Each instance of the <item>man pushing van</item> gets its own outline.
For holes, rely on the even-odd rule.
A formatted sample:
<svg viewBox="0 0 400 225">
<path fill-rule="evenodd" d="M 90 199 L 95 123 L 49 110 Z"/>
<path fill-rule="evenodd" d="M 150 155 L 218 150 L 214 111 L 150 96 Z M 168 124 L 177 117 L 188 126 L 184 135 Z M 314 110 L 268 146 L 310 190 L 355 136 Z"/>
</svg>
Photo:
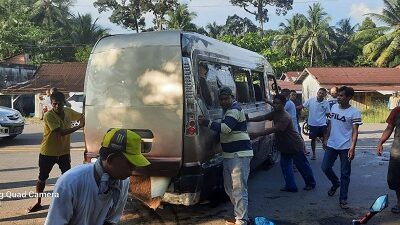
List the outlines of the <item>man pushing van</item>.
<svg viewBox="0 0 400 225">
<path fill-rule="evenodd" d="M 206 126 L 216 132 L 220 135 L 221 146 L 223 151 L 223 170 L 224 188 L 234 207 L 235 219 L 226 219 L 226 224 L 231 225 L 235 224 L 244 225 L 248 224 L 248 201 L 247 182 L 250 170 L 250 161 L 253 155 L 250 139 L 247 131 L 247 127 L 245 115 L 238 102 L 234 101 L 234 97 L 232 91 L 229 87 L 223 87 L 218 91 L 219 101 L 224 113 L 223 119 L 221 123 L 207 120 L 203 116 L 199 116 L 199 125 Z"/>
</svg>

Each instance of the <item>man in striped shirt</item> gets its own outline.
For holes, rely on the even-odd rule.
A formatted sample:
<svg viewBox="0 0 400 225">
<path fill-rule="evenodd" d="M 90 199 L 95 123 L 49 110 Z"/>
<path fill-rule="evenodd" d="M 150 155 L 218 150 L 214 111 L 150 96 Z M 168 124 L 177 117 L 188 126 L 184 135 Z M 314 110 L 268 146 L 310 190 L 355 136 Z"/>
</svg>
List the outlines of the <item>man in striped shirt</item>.
<svg viewBox="0 0 400 225">
<path fill-rule="evenodd" d="M 247 131 L 247 127 L 245 115 L 239 104 L 234 99 L 232 91 L 229 87 L 222 87 L 219 91 L 218 95 L 220 104 L 223 109 L 224 115 L 221 123 L 210 121 L 201 116 L 199 118 L 199 124 L 205 126 L 220 134 L 220 140 L 223 152 L 223 170 L 224 188 L 234 207 L 235 219 L 230 219 L 226 221 L 226 224 L 231 225 L 237 224 L 244 225 L 248 224 L 248 201 L 247 182 L 250 170 L 250 161 L 253 155 L 250 139 Z"/>
</svg>

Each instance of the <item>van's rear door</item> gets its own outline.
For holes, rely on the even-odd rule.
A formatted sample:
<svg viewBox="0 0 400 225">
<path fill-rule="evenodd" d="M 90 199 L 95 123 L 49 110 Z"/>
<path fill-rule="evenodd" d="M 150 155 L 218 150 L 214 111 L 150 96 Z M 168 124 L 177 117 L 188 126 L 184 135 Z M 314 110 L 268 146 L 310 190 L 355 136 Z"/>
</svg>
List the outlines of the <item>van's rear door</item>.
<svg viewBox="0 0 400 225">
<path fill-rule="evenodd" d="M 122 128 L 131 129 L 142 135 L 145 145 L 144 154 L 151 162 L 150 166 L 135 172 L 139 174 L 154 176 L 166 176 L 171 177 L 177 174 L 181 164 L 182 154 L 182 136 L 183 92 L 182 59 L 179 32 L 161 32 L 157 35 L 144 33 L 119 36 L 112 36 L 102 39 L 95 47 L 90 58 L 85 83 L 86 102 L 85 107 L 86 120 L 85 133 L 87 152 L 98 152 L 104 134 L 111 128 Z"/>
</svg>

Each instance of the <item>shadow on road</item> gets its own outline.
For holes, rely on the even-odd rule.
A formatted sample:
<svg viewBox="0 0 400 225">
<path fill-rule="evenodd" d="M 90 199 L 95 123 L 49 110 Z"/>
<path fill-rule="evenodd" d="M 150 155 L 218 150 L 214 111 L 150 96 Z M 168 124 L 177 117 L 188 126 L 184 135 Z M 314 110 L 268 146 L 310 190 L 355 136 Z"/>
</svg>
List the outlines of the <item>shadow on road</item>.
<svg viewBox="0 0 400 225">
<path fill-rule="evenodd" d="M 382 134 L 384 130 L 373 130 L 369 131 L 359 131 L 359 134 L 376 134 L 374 133 L 378 134 Z"/>
<path fill-rule="evenodd" d="M 22 168 L 16 168 L 4 169 L 0 169 L 0 172 L 7 172 L 20 171 L 27 170 L 36 169 L 39 167 L 26 167 Z"/>
<path fill-rule="evenodd" d="M 0 190 L 9 189 L 18 188 L 34 186 L 36 185 L 37 180 L 30 180 L 26 181 L 11 182 L 5 183 L 0 183 Z M 57 180 L 57 178 L 51 178 L 46 181 L 46 185 L 51 184 L 53 184 L 54 185 Z"/>
<path fill-rule="evenodd" d="M 7 222 L 16 221 L 25 220 L 41 218 L 45 218 L 47 216 L 47 212 L 41 212 L 43 213 L 39 213 L 29 214 L 17 216 L 5 218 L 0 219 L 0 222 Z M 44 205 L 42 210 L 45 210 L 49 208 L 49 207 L 47 204 L 45 207 Z"/>
</svg>

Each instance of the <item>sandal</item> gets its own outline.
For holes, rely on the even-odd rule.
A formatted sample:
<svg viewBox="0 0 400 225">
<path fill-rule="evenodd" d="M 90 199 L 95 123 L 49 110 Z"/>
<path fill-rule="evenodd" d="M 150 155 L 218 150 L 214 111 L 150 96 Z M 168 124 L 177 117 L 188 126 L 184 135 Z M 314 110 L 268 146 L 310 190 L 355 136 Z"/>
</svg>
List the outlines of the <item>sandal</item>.
<svg viewBox="0 0 400 225">
<path fill-rule="evenodd" d="M 316 187 L 315 186 L 307 185 L 303 188 L 303 189 L 307 191 L 312 190 Z"/>
<path fill-rule="evenodd" d="M 341 209 L 349 209 L 348 203 L 345 201 L 340 201 L 339 205 Z"/>
<path fill-rule="evenodd" d="M 309 156 L 311 152 L 307 151 L 306 151 L 303 153 L 307 156 Z"/>
<path fill-rule="evenodd" d="M 392 213 L 399 214 L 400 212 L 400 206 L 398 205 L 396 205 L 392 207 L 391 210 Z"/>
<path fill-rule="evenodd" d="M 332 197 L 334 194 L 335 196 L 336 191 L 339 187 L 340 186 L 332 186 L 328 192 L 328 195 Z"/>
<path fill-rule="evenodd" d="M 37 203 L 36 204 L 28 208 L 27 207 L 27 211 L 26 209 L 27 213 L 31 213 L 39 211 L 43 209 L 43 206 L 41 204 Z"/>
</svg>

